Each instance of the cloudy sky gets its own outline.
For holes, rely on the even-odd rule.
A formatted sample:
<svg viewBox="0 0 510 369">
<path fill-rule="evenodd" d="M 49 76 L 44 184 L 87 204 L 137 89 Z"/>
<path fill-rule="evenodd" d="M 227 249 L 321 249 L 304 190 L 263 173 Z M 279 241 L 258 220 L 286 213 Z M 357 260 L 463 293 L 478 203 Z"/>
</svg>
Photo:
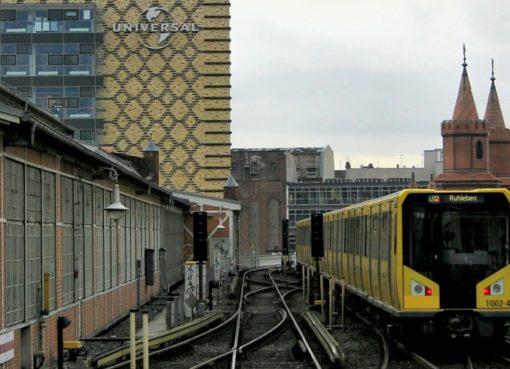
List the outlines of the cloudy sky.
<svg viewBox="0 0 510 369">
<path fill-rule="evenodd" d="M 462 67 L 462 44 L 466 45 L 469 76 L 479 116 L 483 118 L 490 85 L 491 57 L 495 64 L 496 85 L 507 126 L 510 120 L 510 1 L 496 0 L 231 0 L 232 74 L 232 148 L 302 147 L 330 145 L 335 153 L 335 167 L 344 168 L 347 159 L 355 168 L 372 162 L 376 167 L 423 166 L 423 150 L 441 148 L 440 123 L 451 118 L 459 85 Z"/>
</svg>

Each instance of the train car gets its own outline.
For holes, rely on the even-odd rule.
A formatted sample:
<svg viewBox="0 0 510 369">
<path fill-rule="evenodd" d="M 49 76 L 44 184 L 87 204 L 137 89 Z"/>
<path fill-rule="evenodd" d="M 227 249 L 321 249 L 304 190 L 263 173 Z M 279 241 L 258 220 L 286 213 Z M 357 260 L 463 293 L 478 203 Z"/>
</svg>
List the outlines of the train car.
<svg viewBox="0 0 510 369">
<path fill-rule="evenodd" d="M 509 235 L 510 193 L 506 188 L 444 191 L 428 189 L 408 189 L 383 197 L 323 214 L 324 257 L 320 262 L 321 272 L 345 282 L 349 300 L 361 304 L 387 326 L 397 327 L 404 333 L 437 334 L 447 337 L 498 337 L 506 335 L 510 326 L 510 296 Z M 315 263 L 311 256 L 310 218 L 296 223 L 297 262 L 313 268 Z"/>
</svg>

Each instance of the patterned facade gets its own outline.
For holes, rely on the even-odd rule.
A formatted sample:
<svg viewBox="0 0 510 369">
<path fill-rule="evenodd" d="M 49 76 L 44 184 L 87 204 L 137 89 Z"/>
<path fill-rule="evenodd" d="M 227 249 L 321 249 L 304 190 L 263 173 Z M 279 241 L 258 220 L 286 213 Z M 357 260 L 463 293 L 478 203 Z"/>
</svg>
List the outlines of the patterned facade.
<svg viewBox="0 0 510 369">
<path fill-rule="evenodd" d="M 95 52 L 97 64 L 96 73 L 104 85 L 96 91 L 96 118 L 104 124 L 104 135 L 97 139 L 97 143 L 112 147 L 113 151 L 141 157 L 143 147 L 152 139 L 160 150 L 160 174 L 159 183 L 163 186 L 185 191 L 222 197 L 224 184 L 228 178 L 231 160 L 230 155 L 230 4 L 228 0 L 164 0 L 156 1 L 132 0 L 56 1 L 2 0 L 2 9 L 33 5 L 42 8 L 55 8 L 70 9 L 94 6 L 95 15 L 94 34 L 101 35 L 102 43 L 98 44 Z M 168 21 L 180 25 L 193 23 L 193 30 L 188 32 L 171 32 L 166 47 L 150 48 L 145 46 L 140 33 L 114 30 L 117 24 L 135 24 L 141 21 L 147 9 L 161 9 L 161 16 L 153 19 L 158 22 Z M 155 35 L 162 38 L 161 31 Z"/>
</svg>

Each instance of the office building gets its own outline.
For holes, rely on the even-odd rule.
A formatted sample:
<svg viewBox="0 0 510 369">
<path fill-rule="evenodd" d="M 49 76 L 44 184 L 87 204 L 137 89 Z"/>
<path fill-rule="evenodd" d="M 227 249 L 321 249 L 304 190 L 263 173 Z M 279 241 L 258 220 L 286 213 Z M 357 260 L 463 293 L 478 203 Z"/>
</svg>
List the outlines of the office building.
<svg viewBox="0 0 510 369">
<path fill-rule="evenodd" d="M 179 190 L 221 197 L 230 169 L 230 29 L 229 0 L 195 2 L 163 0 L 153 3 L 130 0 L 107 1 L 99 0 L 78 2 L 60 1 L 24 1 L 4 0 L 0 6 L 0 81 L 76 129 L 75 138 L 89 144 L 110 146 L 112 151 L 140 157 L 143 149 L 151 139 L 159 148 L 161 185 Z"/>
</svg>

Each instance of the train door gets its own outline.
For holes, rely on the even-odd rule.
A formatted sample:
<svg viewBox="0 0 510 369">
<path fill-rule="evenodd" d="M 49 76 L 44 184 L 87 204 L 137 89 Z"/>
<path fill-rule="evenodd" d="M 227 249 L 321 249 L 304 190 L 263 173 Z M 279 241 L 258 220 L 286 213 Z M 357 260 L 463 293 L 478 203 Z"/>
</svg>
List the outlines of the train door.
<svg viewBox="0 0 510 369">
<path fill-rule="evenodd" d="M 326 242 L 323 241 L 324 245 L 324 253 L 323 264 L 320 271 L 328 274 L 332 273 L 331 265 L 332 255 L 332 251 L 331 228 L 331 217 L 324 217 L 324 233 L 323 240 L 326 240 Z"/>
<path fill-rule="evenodd" d="M 361 214 L 361 210 L 357 210 L 354 218 L 355 226 L 354 230 L 358 230 L 354 234 L 354 273 L 355 287 L 362 291 L 361 274 L 361 264 L 362 250 L 361 252 L 363 236 L 362 227 L 363 220 Z"/>
<path fill-rule="evenodd" d="M 396 251 L 398 246 L 398 240 L 402 240 L 402 236 L 398 234 L 397 209 L 396 203 L 391 203 L 389 211 L 389 250 L 388 254 L 389 270 L 389 274 L 390 294 L 391 298 L 392 306 L 396 307 L 400 306 L 399 305 L 398 301 L 397 270 L 396 266 L 398 265 L 397 259 L 397 255 Z"/>
<path fill-rule="evenodd" d="M 387 303 L 391 303 L 390 285 L 389 276 L 390 270 L 390 266 L 391 268 L 389 254 L 390 256 L 390 248 L 392 244 L 390 241 L 390 228 L 391 226 L 389 209 L 385 206 L 381 213 L 380 218 L 380 239 L 379 237 L 380 245 L 380 265 L 380 280 L 381 282 L 380 287 L 382 294 L 382 300 Z"/>
<path fill-rule="evenodd" d="M 352 212 L 349 212 L 346 221 L 346 248 L 347 264 L 348 280 L 348 284 L 355 285 L 354 261 L 355 255 L 355 229 L 354 225 L 355 219 Z"/>
<path fill-rule="evenodd" d="M 348 255 L 347 240 L 347 221 L 344 212 L 339 219 L 339 225 L 340 247 L 340 266 L 341 264 L 340 277 L 347 281 L 349 281 Z"/>
<path fill-rule="evenodd" d="M 335 274 L 338 279 L 344 278 L 343 277 L 342 255 L 343 249 L 342 243 L 342 239 L 341 237 L 343 233 L 341 228 L 343 223 L 342 223 L 340 214 L 339 213 L 336 217 L 335 221 L 336 243 L 336 269 Z"/>
<path fill-rule="evenodd" d="M 338 232 L 337 233 L 338 223 L 338 214 L 334 214 L 332 217 L 331 222 L 331 232 L 332 254 L 332 272 L 333 276 L 338 277 L 338 271 L 339 267 L 338 260 L 338 236 L 337 238 Z"/>
<path fill-rule="evenodd" d="M 370 257 L 369 253 L 371 241 L 370 223 L 371 217 L 370 215 L 371 211 L 371 207 L 365 209 L 365 213 L 363 216 L 363 239 L 361 245 L 362 249 L 361 256 L 361 276 L 363 291 L 372 297 L 372 290 L 370 280 Z"/>
<path fill-rule="evenodd" d="M 382 300 L 380 286 L 379 249 L 380 251 L 379 242 L 379 224 L 380 212 L 379 208 L 373 208 L 371 213 L 370 222 L 371 220 L 370 231 L 371 234 L 370 239 L 370 252 L 369 256 L 370 260 L 370 278 L 371 282 L 372 294 L 377 300 Z"/>
</svg>

